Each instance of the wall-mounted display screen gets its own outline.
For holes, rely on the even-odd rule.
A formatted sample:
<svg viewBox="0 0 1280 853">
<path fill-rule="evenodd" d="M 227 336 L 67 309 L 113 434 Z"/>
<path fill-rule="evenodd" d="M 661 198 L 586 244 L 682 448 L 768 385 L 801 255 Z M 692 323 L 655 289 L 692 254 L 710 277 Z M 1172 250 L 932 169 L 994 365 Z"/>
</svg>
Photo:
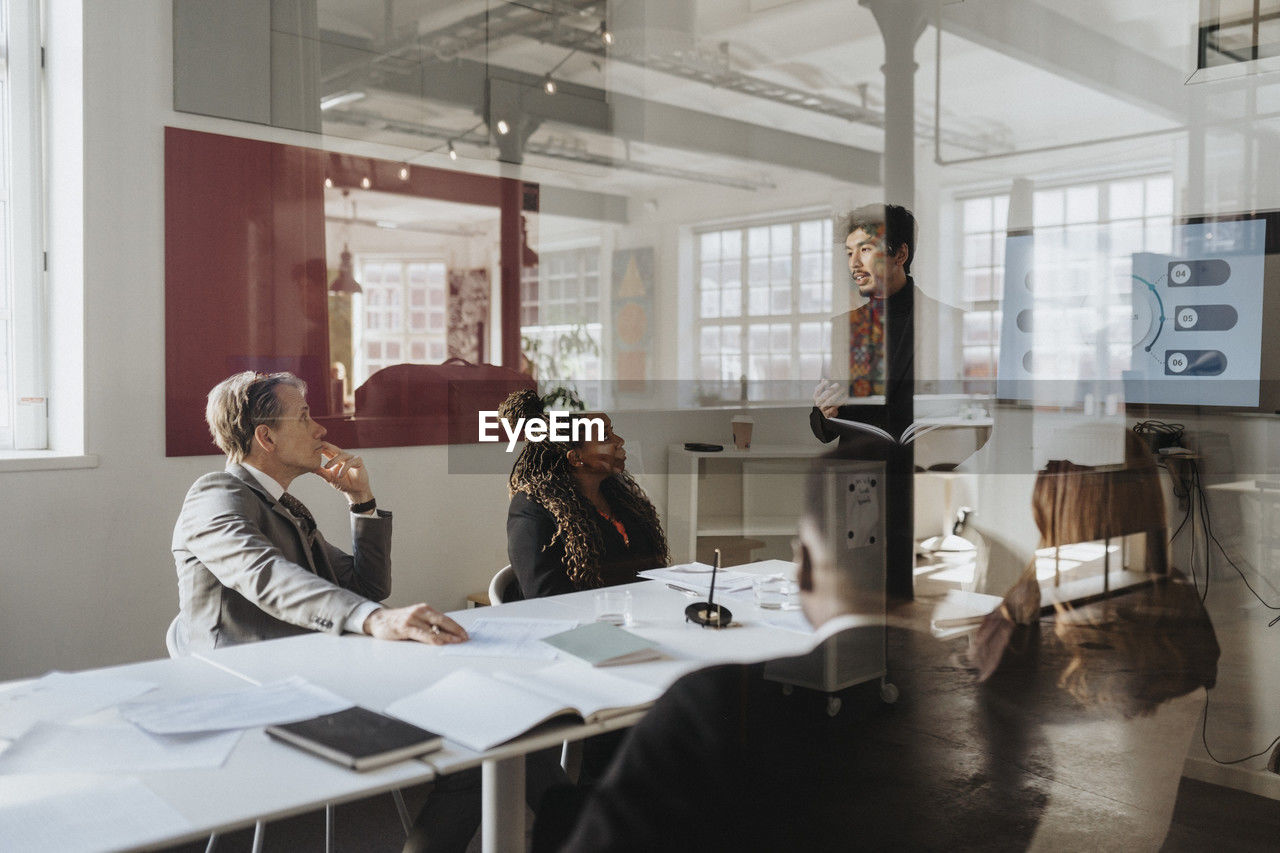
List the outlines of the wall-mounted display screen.
<svg viewBox="0 0 1280 853">
<path fill-rule="evenodd" d="M 997 385 L 1000 398 L 1060 405 L 1088 404 L 1089 399 L 1172 406 L 1219 406 L 1253 409 L 1269 407 L 1264 392 L 1265 312 L 1269 239 L 1276 241 L 1266 214 L 1176 224 L 1156 242 L 1166 251 L 1126 251 L 1124 232 L 1106 225 L 1088 225 L 1045 236 L 1035 232 L 1012 234 L 1006 239 L 1006 273 Z"/>
</svg>

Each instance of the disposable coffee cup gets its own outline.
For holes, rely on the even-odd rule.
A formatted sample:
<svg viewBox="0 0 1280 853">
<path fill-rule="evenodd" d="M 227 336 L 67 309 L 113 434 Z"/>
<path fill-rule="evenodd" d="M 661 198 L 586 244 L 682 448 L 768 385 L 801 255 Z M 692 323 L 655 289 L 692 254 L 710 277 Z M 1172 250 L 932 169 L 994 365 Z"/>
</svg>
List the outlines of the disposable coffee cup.
<svg viewBox="0 0 1280 853">
<path fill-rule="evenodd" d="M 750 450 L 754 423 L 750 416 L 738 415 L 733 417 L 731 424 L 734 444 L 738 450 Z"/>
</svg>

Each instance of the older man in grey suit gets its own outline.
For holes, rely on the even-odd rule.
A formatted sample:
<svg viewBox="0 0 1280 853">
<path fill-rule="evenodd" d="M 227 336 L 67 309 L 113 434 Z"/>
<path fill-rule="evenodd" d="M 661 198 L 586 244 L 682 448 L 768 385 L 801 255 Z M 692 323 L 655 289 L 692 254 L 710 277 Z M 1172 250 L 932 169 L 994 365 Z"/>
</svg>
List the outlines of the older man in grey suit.
<svg viewBox="0 0 1280 853">
<path fill-rule="evenodd" d="M 391 513 L 377 509 L 363 460 L 323 440 L 325 428 L 312 419 L 305 398 L 306 384 L 292 374 L 243 372 L 224 380 L 210 392 L 205 416 L 215 441 L 227 456 L 226 470 L 201 477 L 189 490 L 175 527 L 172 546 L 178 575 L 180 605 L 179 644 L 197 650 L 316 631 L 365 633 L 379 638 L 441 644 L 466 640 L 466 632 L 453 620 L 423 603 L 391 610 L 377 603 L 390 594 Z M 297 477 L 314 472 L 347 497 L 351 509 L 353 550 L 350 555 L 324 540 L 307 508 L 286 490 Z"/>
</svg>

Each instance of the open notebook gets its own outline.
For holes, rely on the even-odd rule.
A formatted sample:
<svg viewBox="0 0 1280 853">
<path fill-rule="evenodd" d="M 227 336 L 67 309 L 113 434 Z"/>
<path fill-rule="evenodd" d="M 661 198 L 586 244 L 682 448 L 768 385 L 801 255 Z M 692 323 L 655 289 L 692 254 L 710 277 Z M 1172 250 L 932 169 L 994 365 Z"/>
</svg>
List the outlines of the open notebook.
<svg viewBox="0 0 1280 853">
<path fill-rule="evenodd" d="M 385 712 L 415 725 L 441 733 L 448 739 L 473 750 L 482 751 L 512 739 L 549 720 L 562 716 L 594 722 L 650 706 L 662 692 L 659 688 L 619 678 L 575 662 L 564 662 L 528 673 L 502 673 L 486 674 L 470 670 L 456 671 L 427 688 L 390 704 Z"/>
</svg>

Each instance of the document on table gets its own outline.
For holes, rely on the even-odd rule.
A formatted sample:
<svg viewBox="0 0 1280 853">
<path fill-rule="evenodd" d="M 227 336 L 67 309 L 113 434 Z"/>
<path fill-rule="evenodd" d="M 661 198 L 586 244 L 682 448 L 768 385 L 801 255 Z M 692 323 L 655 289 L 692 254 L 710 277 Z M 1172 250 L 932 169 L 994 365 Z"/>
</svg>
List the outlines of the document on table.
<svg viewBox="0 0 1280 853">
<path fill-rule="evenodd" d="M 637 576 L 685 588 L 698 593 L 705 594 L 709 591 L 712 576 L 711 572 L 698 572 L 676 568 L 658 568 L 639 572 Z M 754 575 L 744 572 L 729 570 L 720 570 L 715 574 L 716 592 L 733 592 L 752 588 Z"/>
<path fill-rule="evenodd" d="M 243 733 L 235 731 L 204 735 L 153 736 L 127 724 L 81 725 L 42 722 L 34 725 L 0 755 L 0 774 L 75 772 L 110 774 L 128 774 L 159 770 L 210 768 L 221 767 Z"/>
<path fill-rule="evenodd" d="M 119 677 L 111 674 L 99 672 L 70 673 L 51 672 L 44 676 L 10 690 L 0 691 L 0 738 L 15 739 L 34 723 L 43 720 L 72 720 L 134 698 L 154 688 L 154 683 Z"/>
<path fill-rule="evenodd" d="M 515 738 L 543 722 L 565 714 L 592 722 L 649 706 L 662 691 L 658 688 L 609 675 L 583 664 L 570 662 L 551 666 L 522 677 L 508 673 L 485 674 L 469 670 L 456 670 L 431 686 L 392 703 L 386 710 L 388 714 L 440 733 L 452 741 L 479 752 Z"/>
<path fill-rule="evenodd" d="M 542 642 L 541 639 L 576 627 L 579 623 L 574 620 L 519 619 L 511 618 L 486 618 L 477 618 L 468 628 L 469 642 L 444 646 L 441 654 L 453 656 L 483 656 L 554 660 L 558 654 L 554 648 Z"/>
<path fill-rule="evenodd" d="M 178 835 L 191 829 L 190 822 L 142 783 L 133 778 L 75 777 L 57 777 L 43 775 L 39 777 L 21 776 L 0 777 L 0 850 L 63 853 L 137 847 L 140 841 Z"/>
<path fill-rule="evenodd" d="M 153 734 L 181 734 L 239 729 L 298 721 L 346 709 L 356 704 L 296 676 L 285 680 L 234 691 L 190 696 L 162 701 L 129 703 L 121 706 L 119 712 L 122 718 Z"/>
</svg>

